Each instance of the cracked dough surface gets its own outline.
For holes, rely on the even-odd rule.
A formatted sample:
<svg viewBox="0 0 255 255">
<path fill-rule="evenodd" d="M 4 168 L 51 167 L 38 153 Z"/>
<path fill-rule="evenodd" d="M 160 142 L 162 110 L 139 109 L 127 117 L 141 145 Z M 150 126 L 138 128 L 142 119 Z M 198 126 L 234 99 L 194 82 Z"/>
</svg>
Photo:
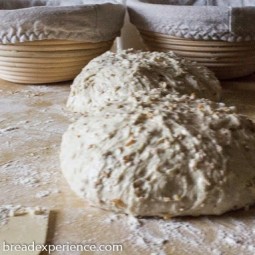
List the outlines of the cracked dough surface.
<svg viewBox="0 0 255 255">
<path fill-rule="evenodd" d="M 233 108 L 204 99 L 196 99 L 187 95 L 181 96 L 175 94 L 163 96 L 162 92 L 152 91 L 150 96 L 145 92 L 135 93 L 133 104 L 114 102 L 100 113 L 81 117 L 78 121 L 71 125 L 63 137 L 61 148 L 61 165 L 64 175 L 72 188 L 77 194 L 96 206 L 114 211 L 143 216 L 158 216 L 165 217 L 191 215 L 218 215 L 230 210 L 244 207 L 255 203 L 255 126 L 249 119 L 241 115 L 236 114 Z M 121 109 L 117 111 L 110 111 L 111 107 Z"/>
<path fill-rule="evenodd" d="M 210 99 L 216 101 L 220 99 L 221 93 L 221 88 L 217 79 L 212 72 L 205 67 L 199 66 L 195 63 L 183 58 L 177 57 L 173 52 L 146 52 L 131 50 L 126 50 L 118 53 L 108 52 L 96 58 L 89 63 L 77 77 L 71 87 L 71 92 L 66 106 L 72 111 L 82 113 L 96 111 L 99 107 L 103 107 L 107 105 L 109 101 L 116 100 L 122 101 L 131 96 L 134 92 L 142 90 L 148 91 L 155 88 L 167 89 L 169 93 L 177 92 L 181 94 L 190 94 L 194 93 L 197 97 Z"/>
</svg>

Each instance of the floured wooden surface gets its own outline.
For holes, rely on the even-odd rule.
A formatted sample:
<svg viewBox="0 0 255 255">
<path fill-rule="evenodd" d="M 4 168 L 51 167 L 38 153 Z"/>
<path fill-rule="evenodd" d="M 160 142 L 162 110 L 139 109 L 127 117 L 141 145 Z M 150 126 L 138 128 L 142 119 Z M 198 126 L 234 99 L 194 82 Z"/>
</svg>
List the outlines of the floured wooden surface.
<svg viewBox="0 0 255 255">
<path fill-rule="evenodd" d="M 234 254 L 251 255 L 255 254 L 255 209 L 234 212 L 218 217 L 209 217 L 174 219 L 166 221 L 157 219 L 137 219 L 123 215 L 115 215 L 109 212 L 90 207 L 82 200 L 77 197 L 69 188 L 62 176 L 59 166 L 59 147 L 62 133 L 67 129 L 72 114 L 65 112 L 65 104 L 69 91 L 69 83 L 51 86 L 28 86 L 11 84 L 0 80 L 0 204 L 7 204 L 46 207 L 56 212 L 56 222 L 49 227 L 54 234 L 50 241 L 55 244 L 71 243 L 75 244 L 83 242 L 97 244 L 123 244 L 124 252 L 106 253 L 109 254 L 166 254 L 170 255 L 209 254 L 217 255 L 224 254 Z M 247 78 L 224 83 L 225 91 L 223 101 L 230 105 L 236 105 L 240 112 L 249 115 L 255 122 L 255 76 Z M 62 255 L 83 254 L 79 252 L 61 252 Z M 86 254 L 106 254 L 101 252 L 87 253 Z"/>
<path fill-rule="evenodd" d="M 0 224 L 1 224 L 0 231 L 0 243 L 5 244 L 5 248 L 2 249 L 4 254 L 9 255 L 39 255 L 42 249 L 38 247 L 38 249 L 33 249 L 27 250 L 26 248 L 23 250 L 16 251 L 10 248 L 10 244 L 32 244 L 33 242 L 37 244 L 45 244 L 47 236 L 48 229 L 48 225 L 50 212 L 46 210 L 39 208 L 24 207 L 18 206 L 14 207 L 6 205 L 8 206 L 0 206 L 1 219 Z M 0 250 L 0 254 L 2 254 L 1 249 Z"/>
</svg>

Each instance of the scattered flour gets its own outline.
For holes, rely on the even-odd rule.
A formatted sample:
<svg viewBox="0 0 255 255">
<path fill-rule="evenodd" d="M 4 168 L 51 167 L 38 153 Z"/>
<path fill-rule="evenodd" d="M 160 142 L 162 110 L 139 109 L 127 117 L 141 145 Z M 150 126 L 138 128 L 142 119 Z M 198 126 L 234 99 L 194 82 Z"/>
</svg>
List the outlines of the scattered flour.
<svg viewBox="0 0 255 255">
<path fill-rule="evenodd" d="M 153 255 L 169 255 L 166 251 L 166 246 L 168 251 L 172 249 L 172 254 L 191 255 L 196 254 L 196 250 L 201 254 L 220 255 L 233 254 L 255 255 L 255 221 L 254 217 L 247 217 L 241 220 L 238 215 L 241 212 L 234 212 L 231 216 L 211 217 L 187 218 L 177 218 L 166 220 L 155 218 L 141 219 L 125 215 L 111 215 L 104 220 L 103 224 L 116 224 L 122 226 L 126 229 L 128 234 L 126 239 L 119 241 L 125 244 L 127 241 L 135 247 L 139 247 L 145 250 L 149 250 Z M 251 216 L 254 213 L 250 212 Z M 229 253 L 223 253 L 227 251 Z"/>
<path fill-rule="evenodd" d="M 49 213 L 48 209 L 39 207 L 26 207 L 19 205 L 4 205 L 0 206 L 0 227 L 7 224 L 10 217 L 16 217 L 28 214 L 35 215 L 45 215 Z"/>
<path fill-rule="evenodd" d="M 1 177 L 0 182 L 3 188 L 3 196 L 8 193 L 8 199 L 11 201 L 20 196 L 25 192 L 29 192 L 33 197 L 40 198 L 60 193 L 56 191 L 61 174 L 56 157 L 58 153 L 59 141 L 63 132 L 66 128 L 68 120 L 63 108 L 63 103 L 58 102 L 63 100 L 64 96 L 60 95 L 57 99 L 55 95 L 59 91 L 59 87 L 45 86 L 26 86 L 26 87 L 17 88 L 17 91 L 12 91 L 4 90 L 3 95 L 1 93 L 0 114 L 0 141 L 2 154 L 0 154 L 0 173 Z M 67 94 L 65 91 L 61 90 L 63 94 Z M 17 186 L 13 191 L 12 186 Z M 47 157 L 47 164 L 44 163 Z M 48 141 L 52 141 L 50 145 Z M 48 111 L 52 112 L 49 115 Z M 69 90 L 67 86 L 66 90 Z"/>
<path fill-rule="evenodd" d="M 41 198 L 49 196 L 51 193 L 49 190 L 45 190 L 41 191 L 37 193 L 36 193 L 35 197 L 37 198 Z"/>
<path fill-rule="evenodd" d="M 60 193 L 60 190 L 56 189 L 53 189 L 49 190 L 43 190 L 36 193 L 35 197 L 37 198 L 41 198 L 46 197 L 52 194 L 56 194 Z"/>
</svg>

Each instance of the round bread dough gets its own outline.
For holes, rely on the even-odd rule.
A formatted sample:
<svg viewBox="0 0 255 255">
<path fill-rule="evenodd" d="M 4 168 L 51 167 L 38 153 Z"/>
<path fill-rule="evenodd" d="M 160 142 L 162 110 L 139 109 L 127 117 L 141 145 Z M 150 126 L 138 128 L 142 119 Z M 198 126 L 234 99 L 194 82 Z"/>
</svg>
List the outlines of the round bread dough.
<svg viewBox="0 0 255 255">
<path fill-rule="evenodd" d="M 217 215 L 232 210 L 252 205 L 255 201 L 255 126 L 252 121 L 243 116 L 236 114 L 233 108 L 207 100 L 173 94 L 163 95 L 159 92 L 148 96 L 145 92 L 134 96 L 136 103 L 126 106 L 121 103 L 114 102 L 110 107 L 120 110 L 112 111 L 106 108 L 100 113 L 81 117 L 77 122 L 71 125 L 63 137 L 61 148 L 61 166 L 65 177 L 74 191 L 95 206 L 119 212 L 140 216 L 153 216 L 168 217 L 190 215 Z"/>
<path fill-rule="evenodd" d="M 96 58 L 89 63 L 77 77 L 71 87 L 71 92 L 67 104 L 69 110 L 80 113 L 93 112 L 107 105 L 109 101 L 116 100 L 122 101 L 131 96 L 133 92 L 141 90 L 149 91 L 154 88 L 162 88 L 167 89 L 169 93 L 176 92 L 183 94 L 190 94 L 195 93 L 197 97 L 210 99 L 215 101 L 220 99 L 221 93 L 221 88 L 219 82 L 213 73 L 205 67 L 199 66 L 195 63 L 185 59 L 178 57 L 172 52 L 146 52 L 130 50 L 125 50 L 118 53 L 108 52 Z"/>
</svg>

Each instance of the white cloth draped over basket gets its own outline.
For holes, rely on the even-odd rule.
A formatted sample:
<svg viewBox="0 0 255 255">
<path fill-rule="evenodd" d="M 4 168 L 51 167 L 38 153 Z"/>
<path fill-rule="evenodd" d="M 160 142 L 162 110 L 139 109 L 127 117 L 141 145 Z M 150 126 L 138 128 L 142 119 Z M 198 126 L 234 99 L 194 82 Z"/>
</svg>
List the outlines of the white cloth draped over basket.
<svg viewBox="0 0 255 255">
<path fill-rule="evenodd" d="M 122 1 L 112 0 L 13 0 L 0 0 L 0 78 L 13 82 L 28 84 L 41 84 L 65 81 L 74 79 L 88 62 L 106 51 L 110 50 L 116 37 L 120 35 L 120 31 L 123 25 L 126 8 Z"/>
<path fill-rule="evenodd" d="M 102 41 L 108 41 L 113 39 L 119 35 L 122 27 L 125 13 L 125 6 L 121 4 L 121 1 L 113 0 L 108 1 L 100 0 L 13 0 L 0 0 L 0 43 L 4 44 L 42 40 L 57 39 L 83 41 L 96 43 Z"/>
<path fill-rule="evenodd" d="M 173 36 L 199 40 L 218 40 L 234 42 L 237 41 L 246 41 L 255 40 L 255 27 L 254 23 L 255 19 L 255 0 L 129 0 L 128 5 L 131 21 L 139 30 L 152 31 Z"/>
</svg>

